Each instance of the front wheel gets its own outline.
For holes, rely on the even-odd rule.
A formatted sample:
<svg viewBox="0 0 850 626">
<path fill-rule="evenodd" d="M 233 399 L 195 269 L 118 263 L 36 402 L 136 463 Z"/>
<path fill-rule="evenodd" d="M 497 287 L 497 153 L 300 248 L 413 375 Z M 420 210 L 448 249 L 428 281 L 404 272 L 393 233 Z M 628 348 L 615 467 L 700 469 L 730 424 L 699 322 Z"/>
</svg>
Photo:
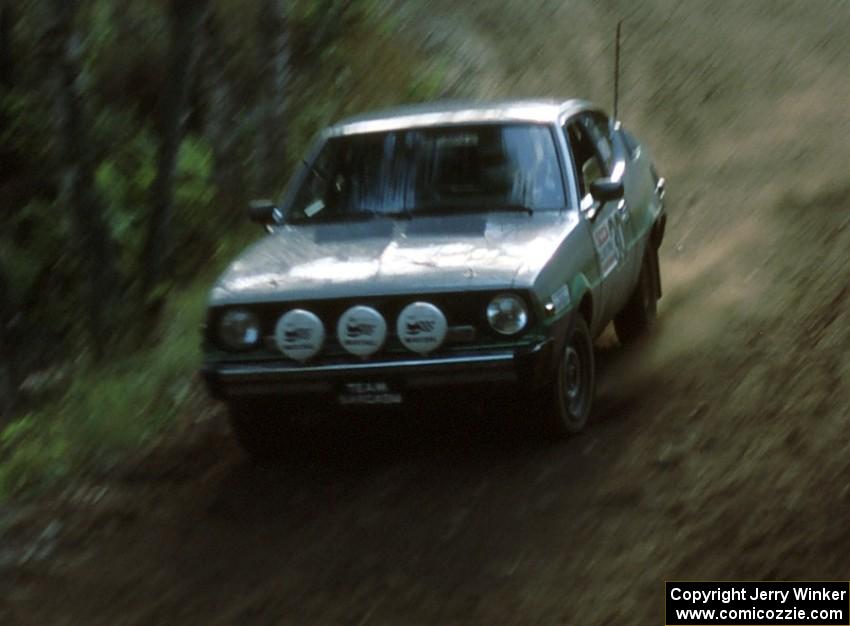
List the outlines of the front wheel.
<svg viewBox="0 0 850 626">
<path fill-rule="evenodd" d="M 545 388 L 544 427 L 546 434 L 553 437 L 562 438 L 579 432 L 584 429 L 590 416 L 595 392 L 595 359 L 592 339 L 587 325 L 583 317 L 578 318 L 567 340 L 553 381 Z"/>
</svg>

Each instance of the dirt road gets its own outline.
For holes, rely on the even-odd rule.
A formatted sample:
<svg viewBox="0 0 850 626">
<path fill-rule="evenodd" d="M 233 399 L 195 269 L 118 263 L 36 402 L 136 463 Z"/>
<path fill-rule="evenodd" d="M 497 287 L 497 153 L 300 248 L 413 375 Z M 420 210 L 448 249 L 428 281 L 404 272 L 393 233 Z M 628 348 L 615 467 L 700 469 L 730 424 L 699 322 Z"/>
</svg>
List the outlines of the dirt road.
<svg viewBox="0 0 850 626">
<path fill-rule="evenodd" d="M 273 468 L 252 466 L 216 429 L 201 429 L 164 446 L 146 461 L 48 509 L 57 525 L 39 543 L 54 549 L 0 573 L 0 617 L 4 624 L 661 624 L 664 578 L 775 579 L 847 579 L 850 548 L 850 180 L 848 166 L 850 131 L 850 4 L 837 0 L 682 1 L 650 0 L 462 3 L 436 1 L 429 8 L 443 12 L 441 45 L 457 45 L 456 56 L 487 55 L 472 71 L 457 73 L 455 91 L 487 96 L 578 95 L 608 103 L 611 90 L 611 36 L 618 15 L 625 18 L 622 119 L 649 143 L 669 184 L 669 226 L 661 259 L 665 288 L 656 335 L 627 352 L 604 336 L 600 349 L 602 368 L 597 415 L 587 432 L 558 446 L 542 442 L 523 426 L 523 407 L 464 409 L 315 428 L 295 447 L 289 463 Z"/>
</svg>

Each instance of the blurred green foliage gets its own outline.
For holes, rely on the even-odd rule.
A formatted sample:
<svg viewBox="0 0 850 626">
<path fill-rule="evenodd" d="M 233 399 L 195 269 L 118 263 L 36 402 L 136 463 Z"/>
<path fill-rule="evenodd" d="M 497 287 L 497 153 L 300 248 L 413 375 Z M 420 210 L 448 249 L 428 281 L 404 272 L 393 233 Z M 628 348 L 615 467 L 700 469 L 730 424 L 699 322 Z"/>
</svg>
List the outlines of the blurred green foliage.
<svg viewBox="0 0 850 626">
<path fill-rule="evenodd" d="M 128 353 L 116 354 L 107 362 L 68 373 L 68 387 L 60 395 L 41 404 L 10 424 L 0 437 L 0 500 L 28 489 L 35 493 L 66 477 L 69 472 L 93 468 L 107 468 L 124 456 L 149 443 L 171 425 L 178 411 L 197 410 L 203 398 L 193 376 L 198 338 L 198 320 L 202 318 L 206 297 L 206 287 L 200 283 L 170 299 L 166 318 L 167 322 L 161 341 L 154 345 Z"/>
<path fill-rule="evenodd" d="M 0 4 L 9 30 L 0 65 L 0 221 L 0 366 L 12 375 L 16 418 L 0 439 L 0 492 L 8 494 L 84 466 L 83 459 L 140 445 L 168 425 L 190 395 L 186 390 L 197 364 L 198 327 L 202 318 L 206 291 L 216 272 L 256 232 L 241 219 L 256 181 L 258 122 L 265 76 L 258 20 L 260 1 L 211 0 L 197 45 L 174 178 L 169 275 L 156 289 L 168 299 L 154 326 L 139 314 L 142 249 L 151 212 L 151 189 L 157 174 L 162 128 L 161 109 L 169 46 L 171 0 L 78 0 L 72 26 L 80 47 L 79 72 L 75 80 L 84 122 L 81 130 L 92 162 L 93 190 L 106 224 L 118 282 L 108 312 L 109 328 L 104 359 L 94 361 L 84 321 L 86 266 L 63 192 L 61 89 L 68 89 L 57 77 L 55 0 Z M 317 130 L 344 115 L 374 107 L 430 98 L 440 92 L 443 72 L 438 62 L 419 58 L 413 48 L 394 33 L 380 1 L 294 0 L 280 5 L 288 7 L 289 72 L 284 152 L 278 188 L 265 191 L 266 196 L 278 193 Z M 56 384 L 31 384 L 41 371 L 65 371 Z M 9 403 L 0 402 L 0 427 L 10 419 Z"/>
</svg>

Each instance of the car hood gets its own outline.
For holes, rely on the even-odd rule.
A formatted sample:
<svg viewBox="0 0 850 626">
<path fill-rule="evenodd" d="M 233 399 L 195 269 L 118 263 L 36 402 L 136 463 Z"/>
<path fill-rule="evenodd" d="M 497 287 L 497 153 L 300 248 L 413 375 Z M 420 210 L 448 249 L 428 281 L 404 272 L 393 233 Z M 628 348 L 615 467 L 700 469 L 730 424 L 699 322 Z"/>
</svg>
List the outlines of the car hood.
<svg viewBox="0 0 850 626">
<path fill-rule="evenodd" d="M 532 215 L 498 213 L 418 218 L 407 220 L 374 219 L 369 221 L 280 227 L 250 247 L 234 261 L 216 283 L 211 294 L 211 305 L 289 300 L 507 288 L 531 286 L 537 273 L 544 267 L 577 220 L 574 212 L 551 212 Z"/>
</svg>

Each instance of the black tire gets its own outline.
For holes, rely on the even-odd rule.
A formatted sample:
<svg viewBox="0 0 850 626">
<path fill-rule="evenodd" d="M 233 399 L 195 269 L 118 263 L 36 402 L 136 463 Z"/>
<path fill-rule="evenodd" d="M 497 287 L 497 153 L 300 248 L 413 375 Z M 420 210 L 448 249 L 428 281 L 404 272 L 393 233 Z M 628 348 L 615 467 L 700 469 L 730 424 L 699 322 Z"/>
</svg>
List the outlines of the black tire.
<svg viewBox="0 0 850 626">
<path fill-rule="evenodd" d="M 584 429 L 591 415 L 596 383 L 595 358 L 592 338 L 586 322 L 579 316 L 565 344 L 554 379 L 545 389 L 544 430 L 549 437 L 561 438 L 577 433 Z"/>
<path fill-rule="evenodd" d="M 292 422 L 285 417 L 281 407 L 272 404 L 260 402 L 241 402 L 228 405 L 229 420 L 232 432 L 237 442 L 246 454 L 256 460 L 273 460 L 279 458 L 284 450 L 284 443 L 288 440 L 287 431 L 292 429 Z"/>
<path fill-rule="evenodd" d="M 652 329 L 655 323 L 657 315 L 657 304 L 660 278 L 658 271 L 658 261 L 657 250 L 650 246 L 645 255 L 636 287 L 623 308 L 613 319 L 617 337 L 624 346 L 631 343 Z"/>
</svg>

